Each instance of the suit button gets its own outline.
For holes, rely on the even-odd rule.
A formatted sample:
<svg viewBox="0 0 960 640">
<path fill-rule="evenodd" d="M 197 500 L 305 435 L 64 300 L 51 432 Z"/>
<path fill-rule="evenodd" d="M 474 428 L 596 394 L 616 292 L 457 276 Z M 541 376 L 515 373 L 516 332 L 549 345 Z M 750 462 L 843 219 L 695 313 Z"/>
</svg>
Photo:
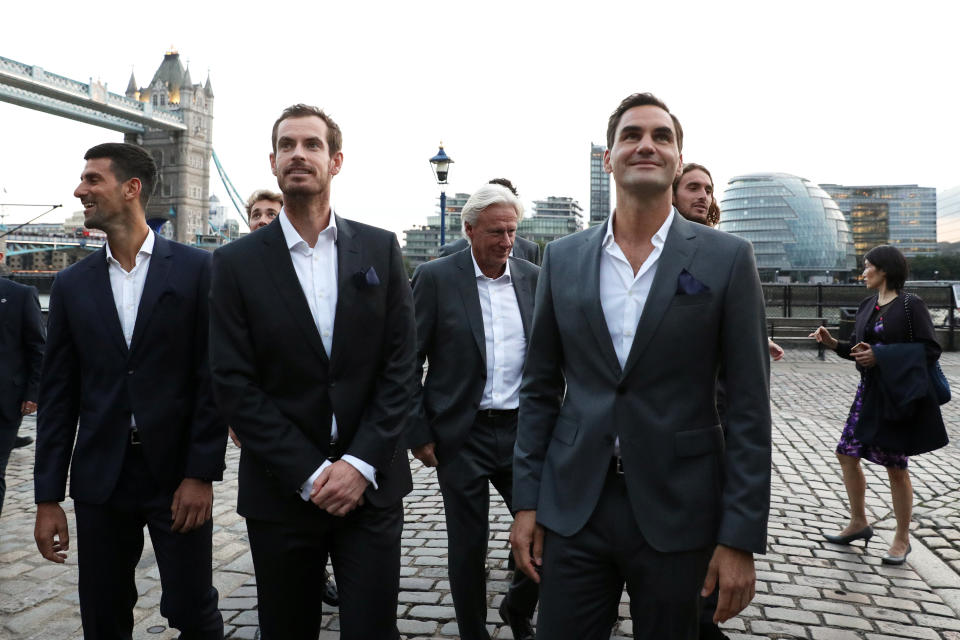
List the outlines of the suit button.
<svg viewBox="0 0 960 640">
<path fill-rule="evenodd" d="M 331 381 L 328 386 L 332 389 L 335 388 L 336 384 L 336 382 L 335 381 Z"/>
<path fill-rule="evenodd" d="M 131 369 L 127 371 L 128 376 L 129 375 L 133 375 L 134 374 L 134 370 L 132 369 Z"/>
<path fill-rule="evenodd" d="M 624 395 L 626 392 L 626 387 L 623 385 L 619 385 L 616 390 L 617 395 Z"/>
</svg>

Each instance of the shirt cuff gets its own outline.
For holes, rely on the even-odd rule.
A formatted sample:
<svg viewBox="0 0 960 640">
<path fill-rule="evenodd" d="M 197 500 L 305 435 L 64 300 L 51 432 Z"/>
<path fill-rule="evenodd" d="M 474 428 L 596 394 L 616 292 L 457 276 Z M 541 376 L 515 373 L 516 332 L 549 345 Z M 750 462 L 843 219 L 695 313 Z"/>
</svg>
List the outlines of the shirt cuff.
<svg viewBox="0 0 960 640">
<path fill-rule="evenodd" d="M 379 488 L 376 479 L 376 469 L 367 463 L 352 455 L 346 454 L 341 457 L 341 459 L 349 464 L 362 474 L 367 481 L 372 485 L 375 490 Z"/>
<path fill-rule="evenodd" d="M 301 486 L 298 491 L 299 496 L 305 501 L 309 501 L 312 490 L 313 484 L 325 468 L 331 465 L 330 460 L 325 460 L 318 468 Z"/>
</svg>

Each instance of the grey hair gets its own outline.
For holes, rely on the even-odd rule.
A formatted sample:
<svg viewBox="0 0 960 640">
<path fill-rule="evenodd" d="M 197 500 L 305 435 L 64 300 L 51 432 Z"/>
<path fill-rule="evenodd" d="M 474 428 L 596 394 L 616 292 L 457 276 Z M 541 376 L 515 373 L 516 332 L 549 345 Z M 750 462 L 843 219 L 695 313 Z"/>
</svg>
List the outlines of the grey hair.
<svg viewBox="0 0 960 640">
<path fill-rule="evenodd" d="M 517 222 L 522 221 L 524 209 L 522 204 L 518 197 L 507 188 L 498 184 L 486 184 L 473 193 L 462 208 L 461 215 L 463 237 L 468 239 L 465 230 L 465 224 L 476 226 L 479 215 L 489 207 L 499 204 L 505 204 L 513 207 L 517 213 Z"/>
</svg>

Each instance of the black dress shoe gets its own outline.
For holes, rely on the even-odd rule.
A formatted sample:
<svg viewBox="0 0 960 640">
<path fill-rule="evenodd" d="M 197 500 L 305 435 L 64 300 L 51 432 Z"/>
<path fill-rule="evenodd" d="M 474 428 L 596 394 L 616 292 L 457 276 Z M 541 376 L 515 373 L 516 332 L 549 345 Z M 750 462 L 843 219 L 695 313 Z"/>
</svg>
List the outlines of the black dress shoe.
<svg viewBox="0 0 960 640">
<path fill-rule="evenodd" d="M 729 640 L 728 636 L 725 635 L 717 625 L 711 622 L 701 622 L 699 626 L 699 640 Z"/>
<path fill-rule="evenodd" d="M 339 597 L 338 590 L 332 579 L 328 577 L 321 594 L 321 598 L 323 602 L 334 607 L 339 607 Z"/>
<path fill-rule="evenodd" d="M 845 535 L 838 535 L 824 534 L 824 538 L 829 542 L 836 544 L 843 544 L 847 545 L 856 540 L 863 539 L 864 541 L 864 549 L 866 547 L 872 537 L 874 532 L 871 526 L 868 526 L 858 531 Z"/>
<path fill-rule="evenodd" d="M 17 436 L 14 441 L 13 449 L 25 447 L 34 442 L 34 438 L 27 436 Z"/>
<path fill-rule="evenodd" d="M 502 619 L 510 628 L 513 636 L 515 640 L 534 640 L 535 638 L 530 618 L 519 613 L 509 607 L 505 598 L 499 608 L 499 613 Z"/>
</svg>

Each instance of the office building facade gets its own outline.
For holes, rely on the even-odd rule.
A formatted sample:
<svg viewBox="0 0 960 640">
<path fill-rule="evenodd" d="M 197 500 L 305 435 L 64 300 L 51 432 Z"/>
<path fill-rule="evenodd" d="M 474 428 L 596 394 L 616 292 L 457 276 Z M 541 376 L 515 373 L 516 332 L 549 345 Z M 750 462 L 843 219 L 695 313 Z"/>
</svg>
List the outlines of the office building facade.
<svg viewBox="0 0 960 640">
<path fill-rule="evenodd" d="M 594 226 L 605 221 L 611 212 L 610 186 L 610 175 L 603 169 L 603 156 L 606 149 L 605 145 L 598 145 L 591 143 L 590 174 L 590 199 L 589 226 Z"/>
<path fill-rule="evenodd" d="M 936 253 L 937 247 L 937 197 L 935 189 L 916 185 L 876 185 L 852 186 L 833 184 L 821 184 L 822 188 L 832 197 L 849 223 L 853 237 L 858 265 L 862 266 L 863 255 L 873 247 L 884 244 L 894 245 L 907 257 Z"/>
<path fill-rule="evenodd" d="M 960 242 L 960 185 L 949 189 L 940 191 L 937 196 L 937 242 Z"/>
</svg>

